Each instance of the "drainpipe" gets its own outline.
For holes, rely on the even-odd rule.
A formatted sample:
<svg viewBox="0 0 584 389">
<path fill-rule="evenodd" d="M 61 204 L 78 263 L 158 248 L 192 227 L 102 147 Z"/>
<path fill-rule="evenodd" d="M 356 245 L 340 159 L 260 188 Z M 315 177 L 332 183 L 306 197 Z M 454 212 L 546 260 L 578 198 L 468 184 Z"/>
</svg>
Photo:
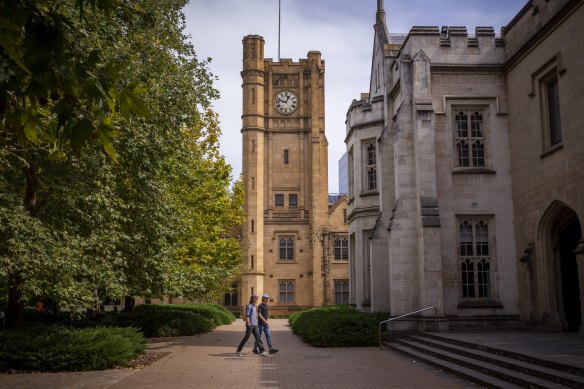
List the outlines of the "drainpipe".
<svg viewBox="0 0 584 389">
<path fill-rule="evenodd" d="M 322 239 L 321 243 L 322 245 L 323 259 L 322 257 L 323 262 L 324 282 L 323 289 L 324 297 L 323 301 L 325 306 L 329 305 L 328 291 L 329 287 L 329 270 L 328 257 L 326 253 L 327 251 L 325 243 L 325 236 L 329 233 L 327 229 L 322 229 Z"/>
</svg>

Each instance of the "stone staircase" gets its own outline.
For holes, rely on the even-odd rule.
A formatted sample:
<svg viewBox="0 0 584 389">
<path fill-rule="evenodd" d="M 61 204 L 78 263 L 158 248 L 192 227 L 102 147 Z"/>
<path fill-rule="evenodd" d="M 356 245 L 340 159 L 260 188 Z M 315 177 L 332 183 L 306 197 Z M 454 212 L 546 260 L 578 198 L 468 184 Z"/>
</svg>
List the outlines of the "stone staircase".
<svg viewBox="0 0 584 389">
<path fill-rule="evenodd" d="M 404 354 L 416 361 L 423 362 L 434 366 L 487 388 L 564 388 L 568 387 L 577 388 L 584 388 L 584 369 L 509 351 L 494 348 L 434 334 L 425 333 L 402 337 L 390 342 L 383 342 L 387 347 Z"/>
</svg>

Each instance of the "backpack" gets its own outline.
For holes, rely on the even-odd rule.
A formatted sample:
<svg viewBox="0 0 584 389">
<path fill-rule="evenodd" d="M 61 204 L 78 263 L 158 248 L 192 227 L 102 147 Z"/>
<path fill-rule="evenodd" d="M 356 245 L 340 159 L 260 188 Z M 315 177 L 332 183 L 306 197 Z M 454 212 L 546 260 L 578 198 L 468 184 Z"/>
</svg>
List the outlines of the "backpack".
<svg viewBox="0 0 584 389">
<path fill-rule="evenodd" d="M 241 319 L 245 322 L 245 315 L 247 311 L 248 305 L 247 303 L 246 305 L 242 306 L 240 311 L 240 315 Z"/>
</svg>

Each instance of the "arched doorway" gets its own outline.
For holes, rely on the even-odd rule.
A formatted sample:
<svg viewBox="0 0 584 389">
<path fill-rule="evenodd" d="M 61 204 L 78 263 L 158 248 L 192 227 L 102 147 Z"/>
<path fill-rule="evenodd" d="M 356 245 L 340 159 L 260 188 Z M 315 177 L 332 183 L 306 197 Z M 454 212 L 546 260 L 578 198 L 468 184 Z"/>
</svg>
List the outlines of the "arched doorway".
<svg viewBox="0 0 584 389">
<path fill-rule="evenodd" d="M 570 331 L 578 331 L 581 324 L 581 308 L 580 291 L 578 267 L 574 251 L 577 247 L 582 235 L 581 225 L 575 212 L 571 209 L 567 207 L 562 207 L 561 211 L 557 213 L 553 225 L 551 238 L 553 243 L 555 264 L 554 269 L 555 273 L 557 300 L 557 306 L 560 316 L 564 323 L 564 328 Z"/>
</svg>

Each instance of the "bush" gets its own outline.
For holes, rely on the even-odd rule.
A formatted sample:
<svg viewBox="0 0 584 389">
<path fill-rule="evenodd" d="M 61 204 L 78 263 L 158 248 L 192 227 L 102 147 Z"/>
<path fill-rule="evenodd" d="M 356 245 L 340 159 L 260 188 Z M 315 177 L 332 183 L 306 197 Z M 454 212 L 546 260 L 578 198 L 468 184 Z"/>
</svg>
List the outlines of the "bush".
<svg viewBox="0 0 584 389">
<path fill-rule="evenodd" d="M 109 312 L 104 315 L 101 321 L 101 325 L 120 327 L 136 327 L 147 337 L 187 336 L 204 333 L 211 331 L 214 327 L 213 321 L 198 314 L 184 310 L 152 310 L 148 309 L 134 312 L 123 312 L 119 313 Z"/>
<path fill-rule="evenodd" d="M 0 336 L 0 371 L 5 372 L 10 370 L 43 371 L 73 371 L 109 369 L 119 365 L 126 366 L 129 361 L 143 352 L 145 345 L 144 337 L 134 328 L 99 328 L 71 329 L 60 325 L 48 326 L 36 325 L 1 331 Z"/>
<path fill-rule="evenodd" d="M 140 312 L 144 311 L 146 312 L 175 310 L 182 311 L 187 311 L 195 313 L 207 318 L 213 321 L 214 328 L 220 325 L 231 324 L 236 319 L 234 315 L 222 306 L 214 304 L 159 304 L 155 305 L 140 305 L 136 307 L 136 311 Z"/>
<path fill-rule="evenodd" d="M 365 346 L 374 346 L 378 344 L 378 324 L 388 316 L 382 313 L 373 314 L 361 312 L 351 308 L 346 305 L 337 305 L 322 308 L 318 308 L 292 314 L 288 319 L 294 333 L 302 337 L 305 342 L 317 347 L 342 347 Z"/>
</svg>

